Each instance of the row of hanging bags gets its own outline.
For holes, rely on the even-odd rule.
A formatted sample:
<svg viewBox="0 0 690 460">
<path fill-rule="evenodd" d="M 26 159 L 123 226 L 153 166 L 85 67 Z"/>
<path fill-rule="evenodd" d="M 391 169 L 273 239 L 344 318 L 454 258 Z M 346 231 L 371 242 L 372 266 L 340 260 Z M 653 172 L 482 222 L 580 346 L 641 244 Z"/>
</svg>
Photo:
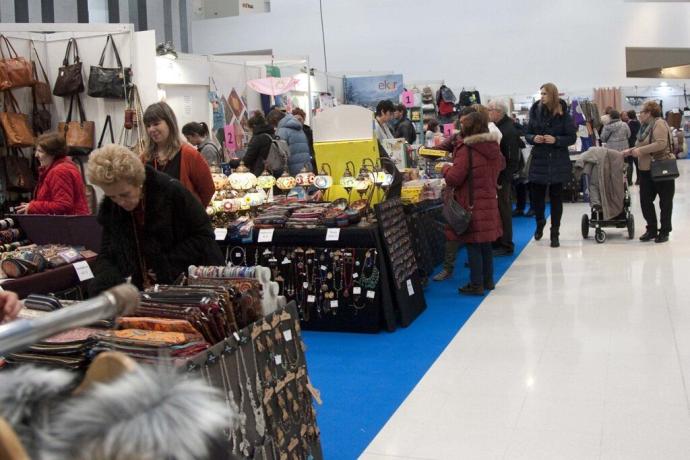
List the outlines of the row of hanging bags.
<svg viewBox="0 0 690 460">
<path fill-rule="evenodd" d="M 6 36 L 0 34 L 0 90 L 3 91 L 11 89 L 31 86 L 33 85 L 32 70 L 31 63 L 25 57 L 20 57 Z M 7 56 L 3 50 L 3 43 L 7 51 Z"/>
</svg>

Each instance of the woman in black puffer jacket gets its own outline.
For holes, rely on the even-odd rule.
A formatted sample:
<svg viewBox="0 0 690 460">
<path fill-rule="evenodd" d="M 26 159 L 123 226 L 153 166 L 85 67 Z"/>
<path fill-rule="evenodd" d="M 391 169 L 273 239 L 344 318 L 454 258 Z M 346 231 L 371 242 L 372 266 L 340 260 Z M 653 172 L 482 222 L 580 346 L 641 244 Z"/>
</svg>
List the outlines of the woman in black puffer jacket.
<svg viewBox="0 0 690 460">
<path fill-rule="evenodd" d="M 545 222 L 545 204 L 547 188 L 549 192 L 551 207 L 551 247 L 559 247 L 559 232 L 560 222 L 563 210 L 562 192 L 564 183 L 570 180 L 572 171 L 568 147 L 576 142 L 576 128 L 569 114 L 566 103 L 559 98 L 557 87 L 551 83 L 546 83 L 541 88 L 541 101 L 534 104 L 530 111 L 526 140 L 534 146 L 531 153 L 531 161 L 529 173 L 529 181 L 531 185 L 531 206 L 535 211 L 537 224 L 534 236 L 536 241 L 542 239 Z"/>
</svg>

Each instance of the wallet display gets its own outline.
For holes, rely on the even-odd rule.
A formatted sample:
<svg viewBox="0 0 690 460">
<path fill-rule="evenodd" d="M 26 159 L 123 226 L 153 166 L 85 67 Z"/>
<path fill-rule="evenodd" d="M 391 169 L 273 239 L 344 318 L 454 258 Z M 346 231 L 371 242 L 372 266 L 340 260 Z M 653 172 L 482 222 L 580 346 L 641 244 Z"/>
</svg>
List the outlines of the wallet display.
<svg viewBox="0 0 690 460">
<path fill-rule="evenodd" d="M 76 262 L 96 256 L 97 254 L 82 247 L 75 247 L 63 245 L 40 245 L 30 244 L 28 245 L 20 246 L 11 251 L 0 252 L 0 278 L 19 278 Z"/>
<path fill-rule="evenodd" d="M 96 342 L 96 336 L 104 331 L 103 329 L 81 327 L 61 333 L 37 343 L 22 352 L 9 354 L 6 358 L 7 363 L 13 364 L 30 363 L 74 370 L 87 368 L 91 360 L 91 352 Z M 49 312 L 37 310 L 24 309 L 19 316 L 23 318 L 36 318 Z"/>
</svg>

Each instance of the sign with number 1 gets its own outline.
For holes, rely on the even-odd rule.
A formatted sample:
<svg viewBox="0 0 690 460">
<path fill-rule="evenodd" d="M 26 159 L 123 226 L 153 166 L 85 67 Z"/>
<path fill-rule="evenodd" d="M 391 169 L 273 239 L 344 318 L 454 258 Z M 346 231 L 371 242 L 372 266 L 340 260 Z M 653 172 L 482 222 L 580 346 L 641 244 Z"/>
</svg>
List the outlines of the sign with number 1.
<svg viewBox="0 0 690 460">
<path fill-rule="evenodd" d="M 443 133 L 446 138 L 451 138 L 454 132 L 454 125 L 453 123 L 443 124 Z"/>
<path fill-rule="evenodd" d="M 405 107 L 409 108 L 414 107 L 414 93 L 411 91 L 404 91 L 402 94 L 402 102 Z"/>
</svg>

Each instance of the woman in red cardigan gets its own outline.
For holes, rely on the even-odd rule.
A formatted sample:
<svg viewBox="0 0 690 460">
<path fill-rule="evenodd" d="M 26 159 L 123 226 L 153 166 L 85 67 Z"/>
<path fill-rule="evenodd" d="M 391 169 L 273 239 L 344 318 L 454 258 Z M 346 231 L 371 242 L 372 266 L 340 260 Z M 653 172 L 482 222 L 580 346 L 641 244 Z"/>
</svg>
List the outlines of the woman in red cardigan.
<svg viewBox="0 0 690 460">
<path fill-rule="evenodd" d="M 487 114 L 476 112 L 461 118 L 462 138 L 456 143 L 453 164 L 444 167 L 443 173 L 447 186 L 455 188 L 454 198 L 466 209 L 472 208 L 472 216 L 469 227 L 465 233 L 458 235 L 448 227 L 446 231 L 446 239 L 462 241 L 466 244 L 470 268 L 470 283 L 458 289 L 461 294 L 484 295 L 485 290 L 494 290 L 492 242 L 502 236 L 502 225 L 498 209 L 497 192 L 497 181 L 499 173 L 505 168 L 505 160 L 500 150 L 497 135 L 489 132 Z M 470 203 L 470 185 L 472 187 L 474 203 Z M 472 186 L 469 179 L 470 171 L 472 175 Z M 470 170 L 470 153 L 472 157 L 472 165 Z"/>
<path fill-rule="evenodd" d="M 40 163 L 40 170 L 38 184 L 35 190 L 35 199 L 27 203 L 23 203 L 17 207 L 17 213 L 22 214 L 77 215 L 86 215 L 90 214 L 86 198 L 84 182 L 76 165 L 66 155 L 66 145 L 64 137 L 60 134 L 54 132 L 41 135 L 36 142 L 36 156 Z"/>
<path fill-rule="evenodd" d="M 205 208 L 209 204 L 215 191 L 214 185 L 209 166 L 201 154 L 190 144 L 181 142 L 176 116 L 170 106 L 164 102 L 159 102 L 149 106 L 145 112 L 143 118 L 148 136 L 147 148 L 144 154 L 144 163 L 148 164 L 157 170 L 179 180 L 201 203 Z"/>
</svg>

